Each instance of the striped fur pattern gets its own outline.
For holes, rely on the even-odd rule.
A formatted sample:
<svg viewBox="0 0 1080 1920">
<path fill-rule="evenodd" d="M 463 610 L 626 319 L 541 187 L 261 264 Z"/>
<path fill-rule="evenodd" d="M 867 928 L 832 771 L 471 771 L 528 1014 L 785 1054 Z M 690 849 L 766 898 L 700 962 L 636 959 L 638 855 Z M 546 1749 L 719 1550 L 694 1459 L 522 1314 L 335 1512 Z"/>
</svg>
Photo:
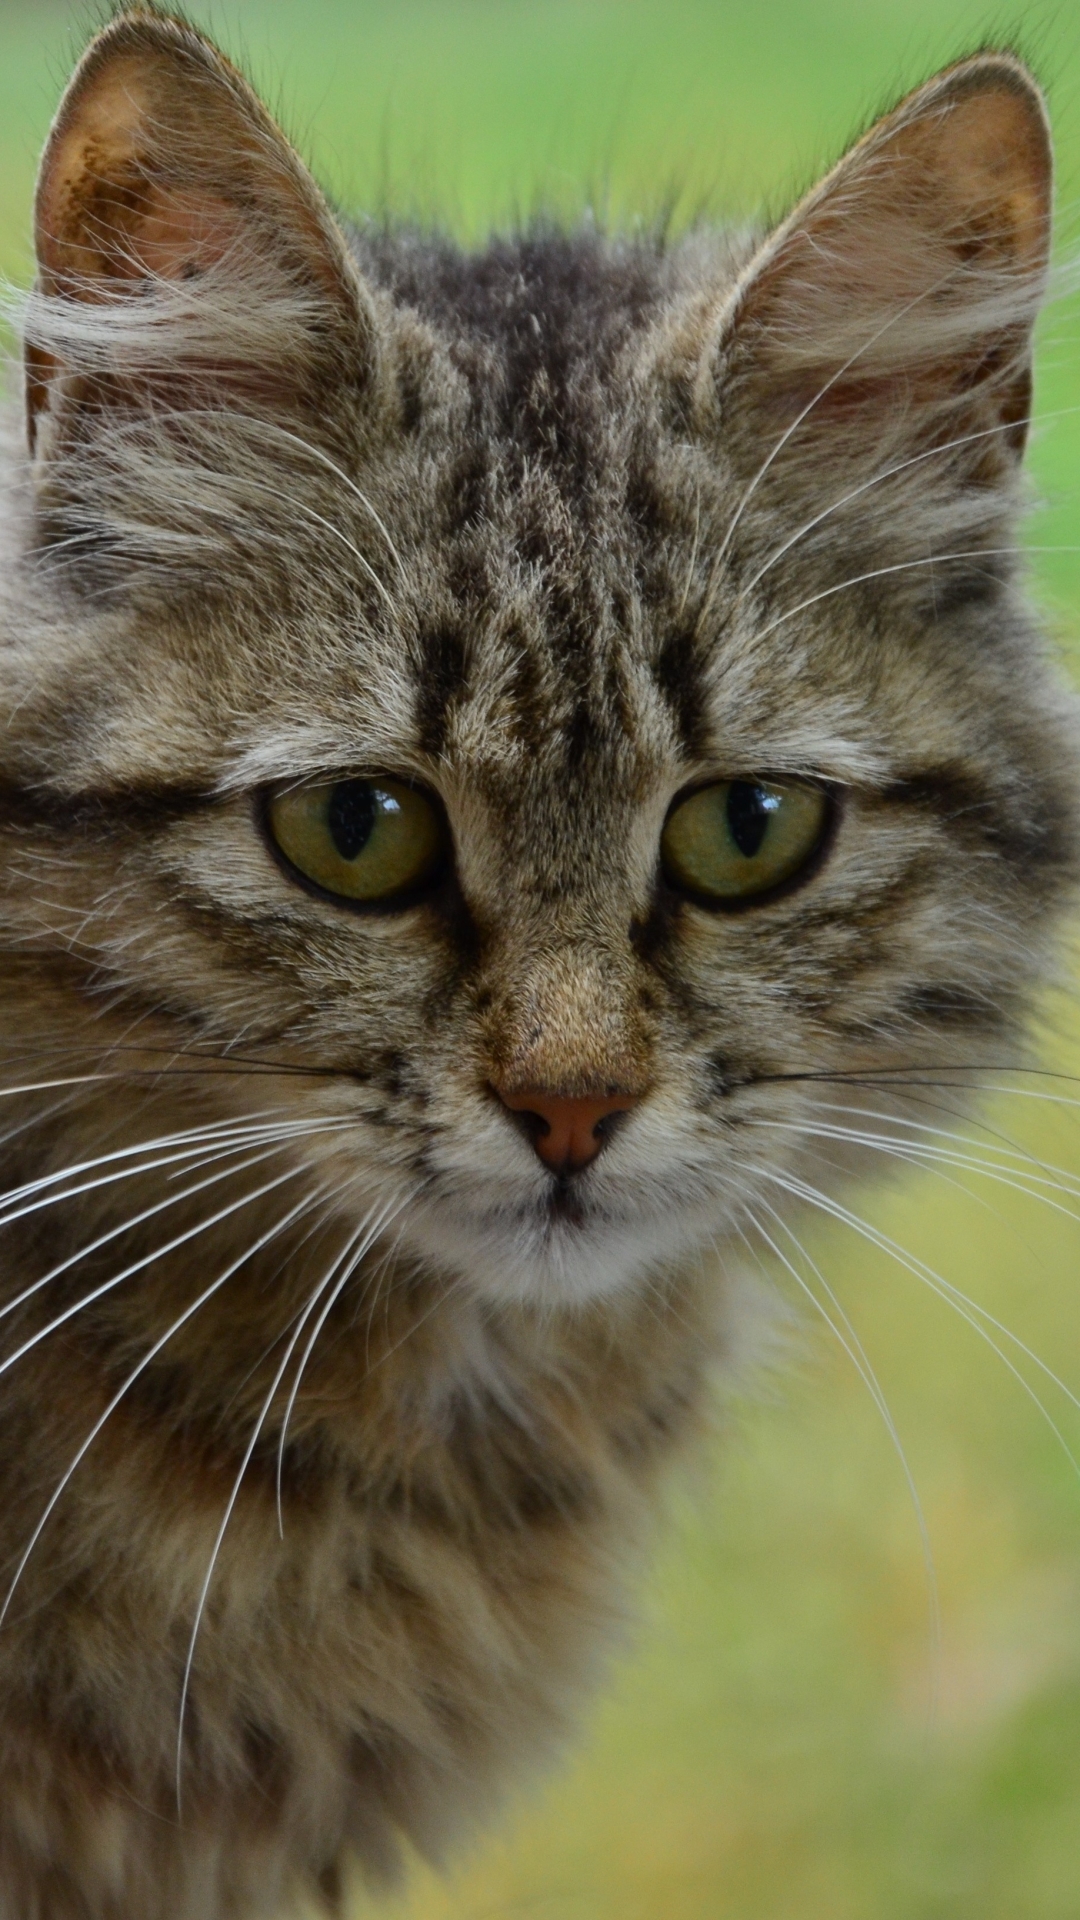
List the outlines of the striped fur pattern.
<svg viewBox="0 0 1080 1920">
<path fill-rule="evenodd" d="M 471 253 L 407 230 L 343 230 L 240 76 L 184 23 L 151 9 L 122 14 L 91 47 L 60 109 L 38 190 L 39 282 L 24 306 L 29 432 L 12 427 L 4 465 L 0 768 L 2 1113 L 0 1446 L 0 1917 L 15 1920 L 251 1920 L 302 1894 L 336 1912 L 350 1858 L 377 1884 L 393 1874 L 403 1840 L 435 1857 L 561 1744 L 612 1637 L 669 1468 L 703 1429 L 711 1379 L 739 1342 L 735 1278 L 748 1235 L 821 1160 L 805 1129 L 869 1081 L 877 1108 L 918 1120 L 911 1082 L 1010 1058 L 1079 867 L 1076 718 L 1026 597 L 1017 537 L 1032 322 L 1045 288 L 1049 179 L 1044 113 L 1032 79 L 1008 54 L 979 55 L 902 102 L 771 235 L 629 238 L 535 227 Z M 437 894 L 398 911 L 350 913 L 293 885 L 267 849 L 258 803 L 268 783 L 376 772 L 419 781 L 445 809 L 455 857 Z M 757 908 L 714 914 L 675 895 L 658 874 L 659 833 L 674 796 L 704 780 L 757 774 L 824 782 L 835 797 L 832 837 L 804 882 Z M 500 1085 L 630 1089 L 640 1104 L 585 1173 L 553 1178 L 490 1094 Z"/>
</svg>

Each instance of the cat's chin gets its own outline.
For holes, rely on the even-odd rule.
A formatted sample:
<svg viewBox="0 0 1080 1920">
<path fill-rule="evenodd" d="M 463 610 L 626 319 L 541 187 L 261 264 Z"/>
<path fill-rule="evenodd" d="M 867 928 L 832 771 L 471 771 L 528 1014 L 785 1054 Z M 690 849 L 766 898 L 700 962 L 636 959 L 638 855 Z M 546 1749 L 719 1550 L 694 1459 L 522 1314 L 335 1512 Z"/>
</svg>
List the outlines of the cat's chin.
<svg viewBox="0 0 1080 1920">
<path fill-rule="evenodd" d="M 458 1207 L 433 1205 L 416 1210 L 400 1234 L 401 1245 L 494 1303 L 556 1307 L 586 1306 L 648 1283 L 650 1275 L 712 1242 L 719 1223 L 689 1210 L 614 1217 L 609 1212 L 576 1211 L 573 1207 L 480 1215 Z"/>
</svg>

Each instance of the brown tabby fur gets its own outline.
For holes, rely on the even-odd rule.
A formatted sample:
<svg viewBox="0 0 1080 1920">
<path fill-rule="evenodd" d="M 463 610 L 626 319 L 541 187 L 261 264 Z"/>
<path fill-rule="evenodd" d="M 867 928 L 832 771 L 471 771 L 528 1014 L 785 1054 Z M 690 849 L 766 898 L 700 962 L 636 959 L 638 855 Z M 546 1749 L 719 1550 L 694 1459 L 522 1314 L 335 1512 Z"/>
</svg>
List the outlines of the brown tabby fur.
<svg viewBox="0 0 1080 1920">
<path fill-rule="evenodd" d="M 271 1913 L 302 1891 L 336 1909 L 347 1860 L 390 1875 L 402 1836 L 434 1855 L 565 1737 L 620 1611 L 666 1471 L 702 1427 L 742 1244 L 802 1180 L 839 1178 L 813 1129 L 855 1102 L 910 1125 L 926 1075 L 964 1082 L 1012 1045 L 1079 867 L 1076 719 L 1025 601 L 1015 546 L 1032 321 L 1043 292 L 1048 242 L 1049 148 L 1036 86 L 1008 54 L 976 55 L 899 105 L 770 237 L 630 240 L 536 228 L 470 253 L 408 231 L 344 231 L 238 74 L 186 24 L 148 8 L 117 17 L 74 76 L 46 150 L 37 205 L 38 284 L 25 309 L 29 453 L 14 430 L 6 461 L 0 613 L 3 1135 L 0 1546 L 13 1591 L 0 1632 L 0 1915 L 5 1920 L 214 1920 Z M 268 782 L 369 772 L 409 776 L 438 795 L 453 833 L 454 868 L 435 895 L 397 911 L 349 912 L 293 884 L 268 851 L 257 798 Z M 837 794 L 831 842 L 800 884 L 742 912 L 707 912 L 658 877 L 658 835 L 676 793 L 736 774 L 815 779 Z M 491 1083 L 579 1094 L 615 1087 L 641 1102 L 586 1172 L 553 1177 L 491 1093 Z"/>
</svg>

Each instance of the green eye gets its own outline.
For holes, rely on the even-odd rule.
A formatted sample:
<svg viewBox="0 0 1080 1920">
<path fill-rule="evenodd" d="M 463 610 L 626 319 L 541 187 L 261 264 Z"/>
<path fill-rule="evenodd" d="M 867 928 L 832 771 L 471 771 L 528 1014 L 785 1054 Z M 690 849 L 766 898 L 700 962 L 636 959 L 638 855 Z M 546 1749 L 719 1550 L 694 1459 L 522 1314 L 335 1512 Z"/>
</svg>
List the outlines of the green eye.
<svg viewBox="0 0 1080 1920">
<path fill-rule="evenodd" d="M 269 797 L 266 819 L 274 845 L 298 874 L 324 891 L 343 900 L 361 903 L 388 902 L 417 888 L 433 876 L 445 849 L 445 830 L 439 813 L 428 798 L 398 780 L 380 777 L 292 787 Z"/>
<path fill-rule="evenodd" d="M 829 816 L 829 800 L 822 790 L 802 783 L 775 783 L 762 780 L 733 780 L 701 788 L 673 807 L 661 836 L 661 853 L 665 875 L 673 886 L 711 903 L 739 903 L 772 890 L 795 876 L 807 864 L 821 844 Z"/>
</svg>

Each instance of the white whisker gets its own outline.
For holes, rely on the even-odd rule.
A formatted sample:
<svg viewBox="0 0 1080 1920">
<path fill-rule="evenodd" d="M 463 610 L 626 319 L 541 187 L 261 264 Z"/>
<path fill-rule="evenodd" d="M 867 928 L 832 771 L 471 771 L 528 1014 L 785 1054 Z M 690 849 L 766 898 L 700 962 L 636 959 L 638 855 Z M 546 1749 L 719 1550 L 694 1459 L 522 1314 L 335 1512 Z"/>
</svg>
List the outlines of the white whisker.
<svg viewBox="0 0 1080 1920">
<path fill-rule="evenodd" d="M 264 1197 L 286 1181 L 299 1176 L 301 1168 L 289 1168 L 272 1181 L 235 1201 L 123 1269 L 66 1309 L 0 1363 L 0 1376 L 9 1371 L 16 1363 L 50 1334 L 69 1321 L 78 1313 L 112 1291 L 122 1283 L 218 1224 L 245 1206 Z M 45 1281 L 36 1283 L 27 1293 L 35 1292 Z M 74 1260 L 64 1263 L 69 1267 Z"/>
<path fill-rule="evenodd" d="M 70 1167 L 40 1178 L 0 1198 L 0 1229 L 45 1208 L 166 1167 L 176 1170 L 167 1175 L 170 1180 L 256 1145 L 283 1145 L 348 1127 L 348 1121 L 313 1121 L 300 1124 L 277 1125 L 250 1129 L 238 1127 L 215 1137 L 208 1134 L 193 1144 L 149 1161 L 139 1160 L 113 1172 L 67 1187 L 57 1185 L 87 1167 L 99 1167 L 152 1150 L 149 1146 L 124 1149 L 84 1164 L 81 1170 Z M 43 1189 L 56 1185 L 57 1191 L 42 1193 Z M 26 1202 L 20 1205 L 2 1204 L 17 1200 Z M 8 1309 L 0 1307 L 0 1318 Z"/>
<path fill-rule="evenodd" d="M 798 529 L 774 551 L 758 570 L 739 590 L 739 603 L 743 601 L 782 558 L 804 540 L 806 536 L 843 508 L 885 482 L 925 462 L 942 456 L 957 449 L 992 437 L 1015 432 L 1018 422 L 1010 420 L 988 428 L 962 435 L 926 449 L 886 468 L 836 499 Z M 1056 410 L 1052 418 L 1079 413 L 1080 408 L 1070 407 Z"/>
<path fill-rule="evenodd" d="M 938 1693 L 942 1638 L 940 1597 L 929 1529 L 917 1485 L 891 1409 L 863 1344 L 847 1312 L 815 1262 L 784 1219 L 767 1202 L 759 1201 L 796 1248 L 827 1296 L 833 1312 L 827 1310 L 807 1282 L 768 1233 L 749 1206 L 745 1209 L 756 1230 L 828 1325 L 867 1388 L 884 1425 L 900 1465 L 909 1493 L 919 1534 L 927 1581 L 931 1639 L 931 1660 L 935 1679 L 934 1698 Z"/>
<path fill-rule="evenodd" d="M 1080 553 L 1080 547 L 1067 545 L 1041 546 L 1014 546 L 987 547 L 933 554 L 873 569 L 824 589 L 789 608 L 759 631 L 756 637 L 762 641 L 792 618 L 827 599 L 852 587 L 878 579 L 918 569 L 966 559 L 978 560 L 1035 553 Z"/>
<path fill-rule="evenodd" d="M 110 1228 L 96 1240 L 81 1247 L 47 1272 L 0 1308 L 0 1319 L 8 1316 L 55 1279 L 114 1240 L 162 1212 L 183 1202 L 213 1185 L 264 1161 L 290 1142 L 288 1138 L 283 1142 L 275 1140 L 259 1141 L 260 1150 L 249 1158 L 219 1169 L 205 1179 L 170 1194 L 139 1213 Z M 230 1158 L 236 1151 L 245 1152 L 246 1146 L 230 1147 L 213 1158 Z"/>
<path fill-rule="evenodd" d="M 125 1396 L 172 1338 L 226 1283 L 245 1263 L 271 1242 L 308 1208 L 318 1204 L 321 1195 L 307 1196 L 254 1242 L 220 1274 L 201 1293 L 154 1343 L 124 1380 L 80 1446 L 45 1507 L 19 1561 L 0 1610 L 0 1627 L 4 1622 L 16 1589 L 37 1543 L 48 1521 L 81 1462 Z"/>
<path fill-rule="evenodd" d="M 179 1813 L 182 1799 L 183 1734 L 196 1646 L 210 1588 L 226 1532 L 239 1496 L 243 1480 L 276 1395 L 307 1323 L 338 1269 L 340 1255 L 316 1285 L 300 1315 L 261 1407 L 234 1481 L 214 1543 L 198 1599 L 184 1668 L 179 1705 L 176 1750 L 176 1801 Z"/>
<path fill-rule="evenodd" d="M 827 1139 L 855 1144 L 869 1152 L 883 1153 L 907 1164 L 943 1165 L 975 1173 L 1041 1202 L 1071 1220 L 1080 1220 L 1080 1214 L 1051 1197 L 1055 1192 L 1080 1198 L 1080 1177 L 1074 1178 L 1064 1169 L 1051 1168 L 1044 1173 L 1029 1172 L 1021 1166 L 925 1140 L 897 1140 L 887 1134 L 874 1134 L 867 1131 L 820 1122 L 755 1120 L 746 1122 L 750 1126 L 791 1133 L 812 1140 Z"/>
<path fill-rule="evenodd" d="M 763 1170 L 765 1178 L 850 1228 L 922 1282 L 957 1313 L 982 1338 L 1031 1399 L 1079 1478 L 1080 1464 L 1050 1412 L 1023 1373 L 1003 1351 L 987 1328 L 991 1327 L 1014 1346 L 1080 1411 L 1080 1399 L 1021 1338 L 983 1307 L 861 1217 L 802 1180 Z"/>
<path fill-rule="evenodd" d="M 258 1115 L 254 1126 L 245 1122 L 216 1123 L 124 1147 L 82 1162 L 77 1162 L 25 1183 L 0 1195 L 0 1225 L 23 1216 L 12 1209 L 47 1188 L 121 1161 L 137 1160 L 139 1156 L 175 1148 L 177 1160 L 185 1154 L 201 1152 L 206 1144 L 221 1141 L 227 1144 L 234 1139 L 246 1141 L 256 1138 L 260 1130 Z M 274 1134 L 283 1123 L 271 1121 L 267 1132 Z M 143 1170 L 140 1164 L 134 1171 Z"/>
<path fill-rule="evenodd" d="M 277 1452 L 276 1473 L 276 1497 L 279 1538 L 284 1538 L 282 1491 L 284 1461 L 289 1424 L 306 1367 L 328 1317 L 340 1295 L 377 1237 L 415 1195 L 415 1188 L 401 1200 L 384 1204 L 371 1226 L 376 1209 L 371 1208 L 339 1258 L 347 1262 L 337 1281 L 330 1289 L 300 1359 L 285 1410 Z"/>
<path fill-rule="evenodd" d="M 313 443 L 275 423 L 258 416 L 242 414 L 232 409 L 231 418 L 244 424 L 249 430 L 264 433 L 295 446 L 320 464 L 356 498 L 380 533 L 401 578 L 406 577 L 403 561 L 384 521 L 368 497 L 340 465 Z M 169 417 L 180 418 L 202 413 L 206 410 L 172 409 Z"/>
<path fill-rule="evenodd" d="M 314 1238 L 326 1232 L 331 1222 L 333 1202 L 341 1198 L 347 1189 L 343 1183 L 325 1191 L 321 1196 L 325 1204 L 322 1212 L 295 1244 L 286 1260 L 280 1264 L 268 1284 L 280 1279 L 285 1266 Z M 275 1350 L 287 1336 L 293 1324 L 291 1317 L 285 1325 L 261 1351 L 237 1382 L 230 1395 L 223 1403 L 222 1412 L 228 1411 L 250 1381 L 259 1372 Z"/>
<path fill-rule="evenodd" d="M 714 557 L 704 601 L 697 623 L 699 629 L 711 606 L 713 587 L 739 524 L 752 499 L 777 458 L 809 416 L 843 376 L 895 326 L 926 300 L 937 294 L 955 275 L 950 272 L 890 315 L 817 390 L 774 444 L 746 487 Z"/>
</svg>

